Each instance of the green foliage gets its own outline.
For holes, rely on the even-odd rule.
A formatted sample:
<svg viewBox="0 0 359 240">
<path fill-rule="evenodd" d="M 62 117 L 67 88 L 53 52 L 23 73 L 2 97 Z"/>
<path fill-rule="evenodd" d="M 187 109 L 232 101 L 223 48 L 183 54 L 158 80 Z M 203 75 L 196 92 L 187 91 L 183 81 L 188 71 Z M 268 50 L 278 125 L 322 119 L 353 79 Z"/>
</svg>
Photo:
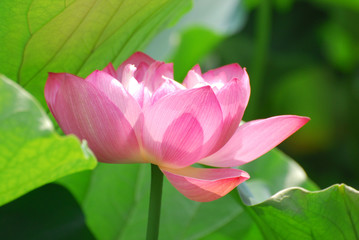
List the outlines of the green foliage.
<svg viewBox="0 0 359 240">
<path fill-rule="evenodd" d="M 175 62 L 174 68 L 175 78 L 176 80 L 181 81 L 184 79 L 187 73 L 193 66 L 197 64 L 202 57 L 210 52 L 223 38 L 215 33 L 205 28 L 196 27 L 194 28 L 188 29 L 182 34 L 181 38 L 181 42 L 175 53 L 173 57 L 173 62 Z"/>
<path fill-rule="evenodd" d="M 49 1 L 45 0 L 35 1 L 4 0 L 0 2 L 1 25 L 0 30 L 0 45 L 3 49 L 0 53 L 0 72 L 22 85 L 44 105 L 43 89 L 47 76 L 47 72 L 67 72 L 84 77 L 96 69 L 101 69 L 111 62 L 116 66 L 135 51 L 142 48 L 153 36 L 165 22 L 173 18 L 178 18 L 177 13 L 183 13 L 183 9 L 188 9 L 189 1 L 150 0 L 132 1 L 119 1 L 115 0 L 109 1 L 83 0 L 63 1 L 64 0 Z"/>
<path fill-rule="evenodd" d="M 355 0 L 343 0 L 339 1 L 333 0 L 314 0 L 313 3 L 324 6 L 328 6 L 345 8 L 357 11 L 359 11 L 359 2 Z"/>
<path fill-rule="evenodd" d="M 88 177 L 91 183 L 85 186 L 85 196 L 81 201 L 88 225 L 91 230 L 98 239 L 142 239 L 145 237 L 146 229 L 149 195 L 149 189 L 150 169 L 148 164 L 126 165 L 121 165 L 99 164 L 97 168 Z M 197 239 L 209 235 L 218 229 L 226 225 L 241 214 L 242 210 L 238 208 L 235 200 L 229 196 L 213 202 L 207 203 L 200 203 L 189 200 L 183 196 L 165 179 L 163 192 L 161 226 L 160 233 L 160 239 Z M 76 191 L 82 191 L 79 187 L 73 188 L 69 185 L 76 185 L 78 182 L 71 181 L 67 181 L 67 177 L 60 181 L 67 187 L 69 187 L 76 196 Z"/>
<path fill-rule="evenodd" d="M 143 46 L 158 30 L 165 22 L 178 17 L 177 13 L 183 13 L 190 5 L 189 1 L 168 1 L 164 0 L 154 1 L 145 0 L 137 1 L 134 5 L 132 1 L 89 1 L 85 0 L 61 1 L 32 0 L 22 1 L 5 0 L 0 2 L 0 44 L 2 48 L 0 52 L 0 72 L 8 76 L 27 90 L 45 106 L 43 91 L 48 72 L 68 72 L 84 76 L 96 69 L 104 67 L 110 61 L 117 65 L 128 56 Z M 55 134 L 51 123 L 45 114 L 31 96 L 23 90 L 2 77 L 1 82 L 0 121 L 0 157 L 1 163 L 0 180 L 5 183 L 1 185 L 0 204 L 3 204 L 35 188 L 69 174 L 94 167 L 96 163 L 95 159 L 86 146 L 73 136 L 61 137 Z"/>
<path fill-rule="evenodd" d="M 98 239 L 141 239 L 145 237 L 149 195 L 149 164 L 125 165 L 100 164 L 93 172 L 81 173 L 63 178 L 59 182 L 68 188 L 75 195 L 82 206 L 90 229 Z M 214 234 L 220 239 L 238 239 L 238 236 L 248 236 L 248 240 L 252 236 L 261 237 L 259 229 L 248 214 L 238 204 L 238 193 L 234 190 L 232 194 L 215 201 L 207 203 L 194 202 L 184 197 L 165 179 L 163 194 L 163 203 L 161 220 L 160 239 L 206 239 Z M 247 165 L 243 168 L 253 176 L 248 182 L 247 192 L 240 191 L 243 199 L 249 199 L 258 203 L 267 199 L 273 194 L 287 187 L 302 186 L 312 190 L 318 189 L 307 177 L 302 168 L 287 156 L 277 150 L 273 150 L 259 159 Z M 262 195 L 264 191 L 268 195 Z"/>
<path fill-rule="evenodd" d="M 257 215 L 261 222 L 268 227 L 275 237 L 270 239 L 285 239 L 292 240 L 301 239 L 305 240 L 320 239 L 336 240 L 343 239 L 359 239 L 359 192 L 352 188 L 342 184 L 343 185 L 336 185 L 321 191 L 309 192 L 301 188 L 295 188 L 287 189 L 277 194 L 261 204 L 251 207 L 252 212 Z"/>
<path fill-rule="evenodd" d="M 256 204 L 266 200 L 279 191 L 288 188 L 297 186 L 298 187 L 302 187 L 308 190 L 318 190 L 318 188 L 307 176 L 303 169 L 292 159 L 277 149 L 273 149 L 273 150 L 252 162 L 240 167 L 242 169 L 250 173 L 251 178 L 238 187 L 240 191 L 242 199 L 244 202 L 250 205 Z"/>
<path fill-rule="evenodd" d="M 119 165 L 99 164 L 97 168 L 89 176 L 83 176 L 91 179 L 91 184 L 85 186 L 85 196 L 81 201 L 82 206 L 90 229 L 98 239 L 141 239 L 145 238 L 148 208 L 149 194 L 149 165 Z M 184 197 L 165 180 L 163 193 L 161 227 L 160 232 L 160 239 L 196 239 L 208 235 L 229 222 L 241 213 L 241 209 L 232 209 L 237 204 L 233 199 L 228 196 L 220 200 L 208 203 L 200 203 L 189 200 Z M 67 177 L 60 181 L 76 195 L 76 191 L 84 191 L 83 189 L 70 187 L 75 185 L 79 182 L 71 181 L 67 181 Z"/>
<path fill-rule="evenodd" d="M 359 48 L 357 44 L 356 44 L 359 38 L 359 32 L 356 28 L 352 30 L 349 23 L 353 22 L 357 22 L 359 18 L 358 14 L 354 14 L 346 13 L 342 11 L 338 11 L 337 13 L 333 14 L 334 15 L 332 20 L 323 25 L 320 32 L 320 36 L 323 42 L 323 47 L 324 53 L 333 66 L 338 69 L 344 72 L 350 72 L 356 69 L 359 63 Z"/>
<path fill-rule="evenodd" d="M 1 239 L 12 240 L 20 240 L 24 239 L 29 240 L 76 240 L 95 240 L 86 225 L 82 210 L 69 191 L 63 187 L 56 184 L 47 184 L 1 207 L 0 208 L 0 225 Z"/>
<path fill-rule="evenodd" d="M 96 161 L 90 150 L 74 136 L 61 137 L 54 133 L 53 127 L 50 121 L 35 99 L 15 83 L 3 76 L 0 76 L 0 183 L 0 206 L 40 186 L 53 181 L 66 175 L 87 169 L 93 169 L 96 165 Z"/>
<path fill-rule="evenodd" d="M 244 204 L 240 204 L 251 217 L 265 239 L 286 239 L 290 240 L 303 239 L 357 239 L 359 231 L 359 191 L 345 185 L 335 185 L 324 190 L 318 191 L 318 187 L 314 185 L 311 181 L 307 179 L 304 172 L 299 165 L 278 150 L 273 150 L 256 161 L 244 166 L 244 169 L 252 174 L 252 178 L 238 187 L 239 193 Z"/>
</svg>

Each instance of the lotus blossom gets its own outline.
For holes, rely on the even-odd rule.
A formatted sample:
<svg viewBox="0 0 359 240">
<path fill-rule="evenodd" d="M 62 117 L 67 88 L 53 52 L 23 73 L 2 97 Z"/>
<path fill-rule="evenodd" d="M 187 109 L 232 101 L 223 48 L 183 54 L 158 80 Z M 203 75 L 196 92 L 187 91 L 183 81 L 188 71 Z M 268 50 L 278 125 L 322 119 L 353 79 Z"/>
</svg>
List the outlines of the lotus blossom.
<svg viewBox="0 0 359 240">
<path fill-rule="evenodd" d="M 279 116 L 240 124 L 243 114 L 248 102 L 250 93 L 249 78 L 247 72 L 237 64 L 227 65 L 202 74 L 200 67 L 196 66 L 189 71 L 182 85 L 173 80 L 173 65 L 157 61 L 143 53 L 137 52 L 119 66 L 117 70 L 110 64 L 101 71 L 97 70 L 84 79 L 68 73 L 50 73 L 45 88 L 45 97 L 50 110 L 65 134 L 74 134 L 81 139 L 85 139 L 99 161 L 107 163 L 149 163 L 157 165 L 176 189 L 189 199 L 202 202 L 218 199 L 249 178 L 249 174 L 234 167 L 250 162 L 272 149 L 304 125 L 309 118 L 291 115 Z M 217 168 L 203 168 L 191 166 L 196 163 L 203 164 Z"/>
</svg>

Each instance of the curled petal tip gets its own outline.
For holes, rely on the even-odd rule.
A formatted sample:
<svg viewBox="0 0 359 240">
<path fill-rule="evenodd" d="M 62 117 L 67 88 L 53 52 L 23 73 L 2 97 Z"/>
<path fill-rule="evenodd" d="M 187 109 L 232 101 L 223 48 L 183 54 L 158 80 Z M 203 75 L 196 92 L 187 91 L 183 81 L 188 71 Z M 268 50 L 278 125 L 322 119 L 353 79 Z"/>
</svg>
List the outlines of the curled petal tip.
<svg viewBox="0 0 359 240">
<path fill-rule="evenodd" d="M 142 52 L 138 51 L 134 53 L 125 61 L 127 63 L 125 64 L 131 63 L 136 65 L 140 63 L 141 62 L 145 62 L 149 64 L 153 62 L 155 62 L 155 61 L 152 57 Z"/>
<path fill-rule="evenodd" d="M 300 128 L 309 122 L 311 119 L 310 117 L 302 116 L 295 116 L 293 117 L 297 117 L 300 123 L 299 122 L 300 126 L 299 125 L 298 129 Z"/>
<path fill-rule="evenodd" d="M 304 116 L 301 118 L 304 118 L 306 122 L 306 123 L 312 119 L 309 117 Z"/>
<path fill-rule="evenodd" d="M 224 196 L 245 180 L 249 179 L 249 174 L 241 170 L 228 168 L 211 169 L 209 168 L 199 168 L 187 167 L 187 168 L 172 170 L 174 169 L 161 169 L 168 179 L 176 189 L 189 199 L 200 202 L 207 202 L 215 200 Z"/>
<path fill-rule="evenodd" d="M 45 97 L 45 99 L 51 111 L 52 111 L 52 109 L 51 105 L 55 103 L 56 97 L 59 90 L 62 85 L 67 82 L 67 83 L 73 81 L 82 80 L 82 79 L 74 75 L 66 73 L 57 73 L 49 72 L 44 91 Z"/>
<path fill-rule="evenodd" d="M 271 117 L 273 118 L 282 119 L 288 122 L 292 121 L 292 124 L 295 125 L 297 124 L 299 126 L 298 129 L 303 126 L 308 122 L 312 119 L 311 118 L 306 116 L 290 115 L 280 115 L 282 116 Z"/>
</svg>

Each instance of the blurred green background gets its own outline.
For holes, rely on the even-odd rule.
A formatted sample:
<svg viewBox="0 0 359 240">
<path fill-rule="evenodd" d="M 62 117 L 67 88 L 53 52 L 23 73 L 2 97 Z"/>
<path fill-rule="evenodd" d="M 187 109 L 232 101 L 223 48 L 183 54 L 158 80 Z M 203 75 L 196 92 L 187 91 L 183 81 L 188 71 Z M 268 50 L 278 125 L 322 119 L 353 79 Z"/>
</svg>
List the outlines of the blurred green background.
<svg viewBox="0 0 359 240">
<path fill-rule="evenodd" d="M 278 147 L 300 163 L 315 182 L 323 189 L 335 183 L 345 183 L 359 189 L 359 128 L 357 122 L 359 114 L 359 1 L 349 0 L 342 1 L 322 0 L 309 1 L 281 0 L 262 1 L 258 0 L 234 1 L 194 1 L 194 7 L 189 14 L 185 15 L 175 27 L 160 34 L 150 45 L 146 51 L 152 55 L 175 62 L 175 79 L 181 82 L 189 69 L 199 61 L 203 71 L 236 62 L 247 69 L 250 77 L 252 90 L 249 104 L 244 117 L 245 121 L 277 115 L 290 114 L 309 116 L 311 120 L 306 126 Z M 169 42 L 167 48 L 162 44 L 167 38 Z"/>
</svg>

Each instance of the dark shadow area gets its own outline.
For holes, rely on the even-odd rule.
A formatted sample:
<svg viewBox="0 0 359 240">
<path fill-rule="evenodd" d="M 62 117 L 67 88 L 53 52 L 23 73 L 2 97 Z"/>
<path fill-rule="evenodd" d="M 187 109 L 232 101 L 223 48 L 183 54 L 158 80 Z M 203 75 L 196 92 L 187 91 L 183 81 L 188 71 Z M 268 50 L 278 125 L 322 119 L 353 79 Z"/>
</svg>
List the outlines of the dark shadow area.
<svg viewBox="0 0 359 240">
<path fill-rule="evenodd" d="M 79 205 L 71 194 L 64 188 L 56 184 L 48 184 L 29 193 L 1 207 L 0 208 L 0 225 L 1 239 L 8 240 L 72 240 L 90 240 L 95 239 L 90 232 L 85 223 L 84 216 Z"/>
</svg>

